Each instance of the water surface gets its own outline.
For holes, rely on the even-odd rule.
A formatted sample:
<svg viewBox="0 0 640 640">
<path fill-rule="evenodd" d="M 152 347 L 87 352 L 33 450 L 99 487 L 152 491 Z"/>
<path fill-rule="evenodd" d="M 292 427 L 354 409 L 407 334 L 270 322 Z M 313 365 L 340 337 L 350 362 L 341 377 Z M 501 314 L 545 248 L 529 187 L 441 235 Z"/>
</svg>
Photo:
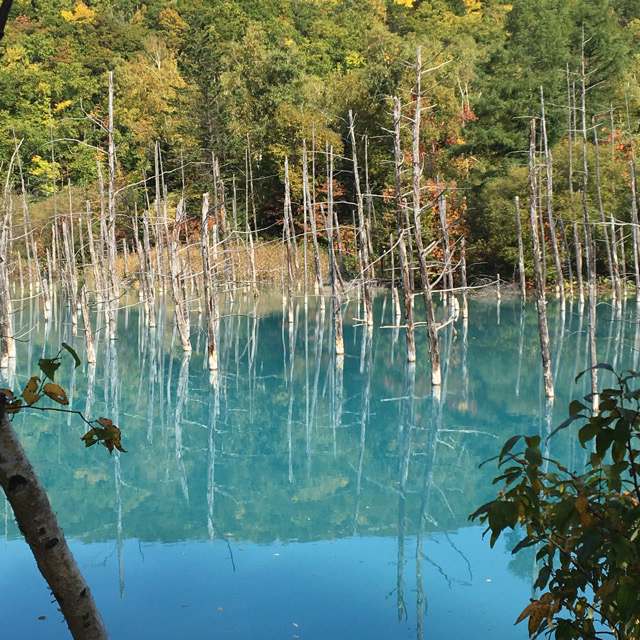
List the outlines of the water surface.
<svg viewBox="0 0 640 640">
<path fill-rule="evenodd" d="M 586 317 L 570 304 L 564 317 L 555 303 L 548 304 L 557 395 L 551 416 L 545 413 L 535 309 L 513 300 L 471 300 L 468 325 L 460 320 L 439 333 L 444 367 L 441 397 L 432 396 L 425 327 L 417 328 L 418 363 L 413 369 L 405 364 L 404 332 L 392 328 L 391 301 L 380 293 L 375 300 L 376 328 L 370 333 L 356 320 L 363 315 L 353 300 L 345 311 L 345 356 L 342 362 L 333 357 L 329 301 L 324 313 L 315 299 L 297 300 L 293 327 L 284 325 L 280 297 L 263 293 L 257 304 L 240 297 L 226 308 L 220 326 L 220 372 L 212 376 L 206 368 L 206 337 L 192 313 L 194 354 L 183 359 L 169 310 L 154 331 L 145 327 L 134 297 L 119 314 L 118 341 L 105 343 L 101 314 L 96 314 L 99 363 L 72 371 L 69 358 L 58 374 L 75 408 L 94 418 L 106 415 L 122 428 L 126 454 L 110 456 L 103 447 L 82 448 L 83 423 L 75 416 L 35 413 L 16 416 L 14 424 L 50 495 L 50 499 L 114 639 L 164 638 L 459 639 L 526 639 L 526 628 L 512 624 L 532 594 L 533 552 L 510 555 L 519 537 L 512 532 L 490 550 L 481 528 L 468 522 L 468 513 L 495 496 L 494 465 L 478 468 L 512 433 L 545 434 L 565 418 L 569 401 L 586 393 L 587 375 L 576 384 L 573 377 L 587 366 Z M 3 626 L 6 637 L 67 639 L 66 628 L 5 503 L 0 503 L 0 519 L 5 541 L 0 546 L 0 592 Z M 15 388 L 35 374 L 38 357 L 55 355 L 62 340 L 70 343 L 84 356 L 82 336 L 73 336 L 63 305 L 52 322 L 45 324 L 32 300 L 16 310 L 16 328 L 21 334 Z M 638 365 L 636 307 L 617 317 L 606 301 L 598 306 L 598 358 L 625 369 Z M 549 442 L 550 454 L 577 468 L 587 456 L 566 430 Z"/>
</svg>

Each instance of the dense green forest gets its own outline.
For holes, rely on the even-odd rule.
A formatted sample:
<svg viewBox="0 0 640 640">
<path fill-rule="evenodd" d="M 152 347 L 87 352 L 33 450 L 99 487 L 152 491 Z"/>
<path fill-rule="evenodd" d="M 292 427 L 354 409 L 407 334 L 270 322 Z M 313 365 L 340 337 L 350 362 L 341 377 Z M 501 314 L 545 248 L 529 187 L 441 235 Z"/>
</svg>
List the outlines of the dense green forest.
<svg viewBox="0 0 640 640">
<path fill-rule="evenodd" d="M 636 0 L 515 0 L 511 5 L 492 0 L 151 0 L 141 2 L 131 0 L 15 0 L 0 51 L 0 164 L 3 181 L 17 142 L 30 200 L 40 203 L 40 215 L 52 214 L 51 194 L 71 183 L 79 198 L 95 198 L 99 163 L 106 165 L 107 71 L 114 71 L 118 187 L 135 185 L 154 173 L 154 147 L 159 142 L 169 193 L 186 191 L 188 207 L 197 218 L 199 194 L 212 189 L 212 153 L 219 159 L 226 190 L 238 193 L 238 215 L 244 215 L 249 169 L 256 184 L 251 194 L 259 228 L 278 233 L 284 190 L 284 158 L 290 158 L 294 201 L 302 202 L 302 143 L 315 150 L 315 197 L 326 191 L 324 149 L 331 144 L 336 155 L 335 195 L 341 199 L 339 217 L 350 225 L 354 204 L 348 113 L 353 110 L 361 165 L 366 159 L 372 195 L 373 236 L 379 250 L 387 242 L 394 216 L 393 183 L 392 96 L 400 96 L 407 123 L 411 116 L 415 71 L 410 68 L 421 45 L 426 66 L 438 67 L 423 80 L 426 106 L 420 140 L 425 179 L 450 189 L 448 216 L 454 232 L 466 235 L 472 271 L 512 278 L 518 261 L 513 196 L 527 197 L 527 134 L 529 117 L 540 115 L 540 87 L 544 90 L 548 134 L 553 156 L 554 208 L 560 221 L 581 220 L 580 66 L 583 49 L 586 74 L 589 167 L 595 166 L 594 135 L 599 139 L 601 188 L 604 211 L 622 222 L 631 220 L 630 169 L 640 110 L 640 85 L 636 73 L 640 56 L 640 2 Z M 134 204 L 145 205 L 144 189 L 122 189 L 117 202 L 120 229 L 132 234 L 127 218 Z M 591 178 L 588 186 L 589 210 L 598 221 L 597 182 Z M 411 144 L 407 125 L 404 161 L 410 167 Z"/>
</svg>

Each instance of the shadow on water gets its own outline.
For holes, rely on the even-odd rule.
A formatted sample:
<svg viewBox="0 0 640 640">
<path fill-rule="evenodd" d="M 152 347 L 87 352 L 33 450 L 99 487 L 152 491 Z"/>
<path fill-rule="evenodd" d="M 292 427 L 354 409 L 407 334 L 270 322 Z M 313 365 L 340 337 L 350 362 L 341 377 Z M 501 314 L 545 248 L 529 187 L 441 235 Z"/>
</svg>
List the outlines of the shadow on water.
<svg viewBox="0 0 640 640">
<path fill-rule="evenodd" d="M 443 388 L 432 394 L 425 327 L 416 330 L 418 363 L 405 364 L 403 331 L 393 326 L 391 297 L 376 296 L 374 314 L 384 328 L 362 326 L 357 300 L 347 304 L 344 329 L 345 357 L 334 356 L 331 314 L 313 300 L 297 299 L 293 323 L 284 323 L 279 301 L 265 294 L 258 300 L 227 301 L 219 325 L 219 372 L 208 372 L 205 335 L 197 312 L 192 317 L 192 355 L 181 356 L 171 313 L 159 314 L 157 327 L 148 329 L 137 304 L 120 310 L 118 340 L 108 340 L 103 311 L 95 309 L 97 364 L 62 368 L 59 382 L 68 390 L 73 407 L 93 417 L 108 416 L 122 428 L 126 455 L 81 447 L 82 423 L 61 414 L 19 414 L 14 421 L 108 621 L 113 637 L 272 638 L 446 638 L 466 636 L 465 618 L 475 618 L 474 638 L 526 638 L 526 630 L 511 625 L 531 593 L 533 559 L 520 554 L 513 559 L 507 550 L 518 542 L 515 533 L 491 552 L 477 527 L 468 526 L 467 514 L 494 496 L 492 465 L 478 468 L 512 433 L 547 433 L 565 417 L 569 401 L 588 392 L 586 376 L 574 384 L 575 375 L 587 366 L 586 318 L 575 302 L 563 313 L 553 301 L 549 305 L 556 398 L 552 405 L 544 400 L 535 311 L 516 300 L 470 300 L 469 320 L 446 326 L 440 334 L 443 369 Z M 20 637 L 65 637 L 5 504 L 2 561 L 19 579 L 1 581 L 0 589 L 28 605 L 8 614 L 8 629 L 21 629 Z M 81 334 L 73 336 L 68 310 L 56 299 L 52 321 L 44 323 L 33 300 L 16 309 L 19 343 L 17 371 L 5 372 L 8 384 L 24 385 L 39 357 L 50 355 L 64 339 L 83 353 Z M 605 302 L 599 306 L 599 357 L 622 369 L 637 365 L 639 339 L 635 311 L 616 312 Z M 586 454 L 566 430 L 548 442 L 549 453 L 574 468 L 584 464 Z"/>
</svg>

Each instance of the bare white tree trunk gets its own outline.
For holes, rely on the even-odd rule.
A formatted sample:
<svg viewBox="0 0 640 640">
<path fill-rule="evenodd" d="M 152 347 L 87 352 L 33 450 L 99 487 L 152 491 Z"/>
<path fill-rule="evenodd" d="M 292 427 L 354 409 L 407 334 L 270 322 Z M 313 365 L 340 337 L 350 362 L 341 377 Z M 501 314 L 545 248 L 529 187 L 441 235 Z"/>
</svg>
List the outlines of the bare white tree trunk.
<svg viewBox="0 0 640 640">
<path fill-rule="evenodd" d="M 412 149 L 413 217 L 416 246 L 422 284 L 422 290 L 425 307 L 430 353 L 432 386 L 440 386 L 442 382 L 439 345 L 428 269 L 426 259 L 426 252 L 423 245 L 421 225 L 421 182 L 422 172 L 420 148 L 421 102 L 421 89 L 422 63 L 421 48 L 418 47 L 417 54 L 416 75 L 415 106 L 412 135 Z M 445 269 L 447 269 L 449 244 L 447 236 L 445 255 Z"/>
<path fill-rule="evenodd" d="M 396 221 L 399 240 L 400 265 L 402 274 L 406 330 L 407 352 L 407 362 L 415 362 L 416 356 L 414 330 L 413 299 L 407 252 L 405 241 L 405 234 L 409 232 L 405 228 L 401 186 L 401 172 L 402 158 L 400 138 L 400 130 L 402 114 L 400 101 L 397 95 L 394 99 L 393 117 L 394 123 L 394 157 L 395 191 Z"/>
<path fill-rule="evenodd" d="M 526 301 L 526 286 L 525 271 L 521 220 L 519 202 L 519 197 L 515 195 L 515 208 L 517 229 L 518 241 L 518 256 L 519 274 L 520 290 L 522 306 L 524 306 Z"/>
<path fill-rule="evenodd" d="M 209 205 L 209 193 L 203 193 L 202 211 L 201 252 L 202 256 L 203 282 L 205 301 L 208 347 L 208 366 L 210 371 L 214 371 L 218 369 L 217 337 L 217 315 L 216 300 L 211 273 L 211 266 L 209 257 L 210 253 L 210 246 L 208 225 Z M 247 228 L 249 239 L 251 239 L 251 234 L 249 229 Z"/>
<path fill-rule="evenodd" d="M 557 275 L 557 286 L 563 312 L 565 308 L 565 297 L 564 278 L 562 270 L 562 264 L 559 251 L 552 204 L 553 200 L 553 184 L 552 157 L 547 136 L 543 89 L 541 85 L 540 90 L 541 112 L 541 121 L 543 142 L 545 159 L 547 216 L 549 224 L 549 232 L 551 240 L 553 256 Z"/>
<path fill-rule="evenodd" d="M 365 217 L 363 196 L 361 191 L 355 134 L 355 124 L 352 111 L 350 109 L 349 114 L 349 132 L 352 149 L 352 162 L 356 195 L 356 201 L 358 217 L 358 227 L 360 258 L 362 269 L 365 315 L 365 321 L 368 326 L 373 326 L 374 321 L 371 291 L 371 282 L 373 278 L 370 263 L 370 252 L 369 254 L 370 241 L 368 235 L 368 228 Z"/>
<path fill-rule="evenodd" d="M 596 289 L 595 255 L 594 248 L 591 237 L 591 232 L 588 211 L 587 195 L 588 177 L 587 150 L 586 101 L 586 87 L 584 49 L 584 32 L 583 34 L 581 65 L 581 103 L 583 166 L 582 187 L 583 220 L 585 236 L 585 244 L 588 274 L 589 327 L 589 348 L 591 369 L 590 373 L 593 411 L 598 414 L 599 408 L 598 383 L 598 370 L 594 367 L 597 363 L 596 344 Z M 638 285 L 638 267 L 637 254 L 634 246 L 634 254 L 636 258 L 636 288 Z M 637 288 L 635 293 L 640 293 Z"/>
<path fill-rule="evenodd" d="M 534 266 L 534 291 L 537 308 L 545 393 L 547 398 L 553 397 L 554 393 L 549 334 L 544 293 L 544 284 L 541 265 L 540 244 L 538 236 L 537 191 L 536 172 L 535 121 L 532 117 L 530 125 L 529 150 L 530 209 L 530 217 L 532 237 Z"/>
</svg>

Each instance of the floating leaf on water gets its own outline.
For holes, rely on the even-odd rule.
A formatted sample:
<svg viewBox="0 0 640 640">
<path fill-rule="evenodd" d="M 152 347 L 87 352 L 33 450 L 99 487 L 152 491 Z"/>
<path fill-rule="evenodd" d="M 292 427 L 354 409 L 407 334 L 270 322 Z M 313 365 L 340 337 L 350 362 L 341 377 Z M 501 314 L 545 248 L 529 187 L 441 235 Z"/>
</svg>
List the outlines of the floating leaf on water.
<svg viewBox="0 0 640 640">
<path fill-rule="evenodd" d="M 43 392 L 50 398 L 56 402 L 62 405 L 68 405 L 69 403 L 65 392 L 63 388 L 56 384 L 52 383 L 46 383 L 43 388 Z"/>
<path fill-rule="evenodd" d="M 61 347 L 65 349 L 71 354 L 75 361 L 75 368 L 76 368 L 81 365 L 81 361 L 76 352 L 71 346 L 64 342 L 61 342 Z"/>
<path fill-rule="evenodd" d="M 38 363 L 41 370 L 45 375 L 47 377 L 53 381 L 55 376 L 55 373 L 60 366 L 60 361 L 57 359 L 40 359 Z"/>
<path fill-rule="evenodd" d="M 30 406 L 39 400 L 42 396 L 36 393 L 40 382 L 40 378 L 36 376 L 31 377 L 21 395 L 24 399 L 27 405 Z"/>
</svg>

